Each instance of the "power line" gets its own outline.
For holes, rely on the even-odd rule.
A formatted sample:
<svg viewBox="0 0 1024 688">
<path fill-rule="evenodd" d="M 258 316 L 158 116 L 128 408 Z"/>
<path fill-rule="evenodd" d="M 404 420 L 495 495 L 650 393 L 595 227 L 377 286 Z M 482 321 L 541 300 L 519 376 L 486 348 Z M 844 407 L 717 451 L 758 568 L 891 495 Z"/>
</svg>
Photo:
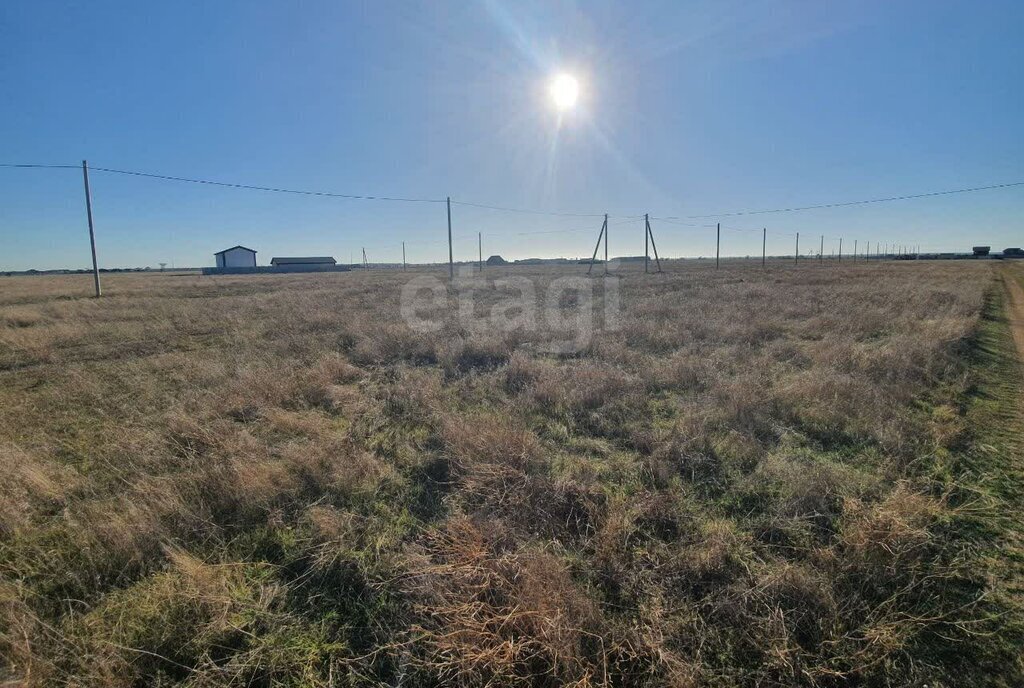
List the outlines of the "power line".
<svg viewBox="0 0 1024 688">
<path fill-rule="evenodd" d="M 437 203 L 444 203 L 445 199 L 410 198 L 367 195 L 348 194 L 320 191 L 299 190 L 234 183 L 181 177 L 100 167 L 90 167 L 91 170 L 103 172 L 158 179 L 241 189 L 314 196 L 342 198 L 357 200 L 371 200 L 397 202 Z"/>
<path fill-rule="evenodd" d="M 202 179 L 101 167 L 89 167 L 94 171 L 172 181 L 258 191 L 361 200 L 372 200 L 398 202 L 445 203 L 447 199 L 413 198 L 383 196 L 291 189 Z M 498 211 L 549 216 L 570 217 L 604 217 L 603 213 L 592 214 L 555 212 L 497 206 L 464 201 L 452 200 L 451 204 Z M 16 164 L 0 164 L 0 167 L 17 168 L 79 169 L 78 165 Z"/>
<path fill-rule="evenodd" d="M 89 170 L 100 172 L 206 185 L 258 191 L 325 197 L 331 197 L 358 200 L 370 200 L 400 202 L 445 203 L 444 199 L 409 198 L 365 195 L 349 194 L 321 191 L 300 190 L 216 181 L 212 180 L 191 178 L 110 168 L 90 166 Z M 81 169 L 76 165 L 16 164 L 0 163 L 0 167 L 11 168 Z"/>
<path fill-rule="evenodd" d="M 703 219 L 736 216 L 792 212 L 853 206 L 934 197 L 1024 186 L 1024 181 L 940 191 L 834 203 L 771 209 L 724 212 L 715 214 L 656 217 L 650 218 L 686 226 L 704 226 L 683 222 L 682 219 Z M 164 180 L 248 190 L 358 200 L 371 200 L 393 202 L 432 203 L 445 203 L 446 199 L 396 197 L 291 189 L 227 182 L 100 167 L 90 167 L 95 171 Z M 578 217 L 597 218 L 604 217 L 604 213 L 568 213 L 508 207 L 453 200 L 452 204 L 469 207 L 505 212 L 560 217 Z M 0 163 L 1 168 L 79 169 L 79 165 L 47 164 L 26 164 Z M 643 218 L 643 215 L 623 216 L 626 221 Z"/>
<path fill-rule="evenodd" d="M 685 216 L 690 219 L 698 219 L 748 215 L 804 211 L 810 210 L 852 206 L 948 195 L 1006 188 L 1024 186 L 1024 181 L 933 192 L 845 202 L 807 206 L 761 210 L 729 212 L 714 214 Z"/>
<path fill-rule="evenodd" d="M 56 169 L 81 169 L 80 165 L 45 164 L 22 164 L 0 163 L 0 167 L 7 168 L 33 168 Z"/>
</svg>

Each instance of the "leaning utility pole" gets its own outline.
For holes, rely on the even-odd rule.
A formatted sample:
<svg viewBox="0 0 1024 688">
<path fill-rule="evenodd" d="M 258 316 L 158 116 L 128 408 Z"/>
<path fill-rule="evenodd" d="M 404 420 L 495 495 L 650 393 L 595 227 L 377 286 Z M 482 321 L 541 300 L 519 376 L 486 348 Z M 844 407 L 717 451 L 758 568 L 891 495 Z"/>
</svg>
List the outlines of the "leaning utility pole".
<svg viewBox="0 0 1024 688">
<path fill-rule="evenodd" d="M 608 222 L 606 214 L 605 219 L 601 227 L 595 248 L 588 269 L 587 274 L 590 275 L 599 249 L 601 245 L 602 238 L 606 235 Z M 606 259 L 607 257 L 607 247 L 606 249 Z"/>
<path fill-rule="evenodd" d="M 647 270 L 649 257 L 646 253 L 647 247 L 647 241 L 649 237 L 651 247 L 653 248 L 658 273 L 662 273 L 662 269 L 660 265 L 660 260 L 649 221 L 649 215 L 645 213 L 645 273 Z"/>
<path fill-rule="evenodd" d="M 604 234 L 604 252 L 605 256 L 604 271 L 606 275 L 608 272 L 608 262 L 609 258 L 608 249 L 608 236 L 609 232 L 608 223 L 608 215 L 605 213 L 604 222 L 605 229 Z"/>
<path fill-rule="evenodd" d="M 87 213 L 88 224 L 93 270 L 95 293 L 95 297 L 99 298 L 102 294 L 98 267 L 94 228 L 91 203 L 91 195 L 87 161 L 83 160 L 82 164 Z"/>
</svg>

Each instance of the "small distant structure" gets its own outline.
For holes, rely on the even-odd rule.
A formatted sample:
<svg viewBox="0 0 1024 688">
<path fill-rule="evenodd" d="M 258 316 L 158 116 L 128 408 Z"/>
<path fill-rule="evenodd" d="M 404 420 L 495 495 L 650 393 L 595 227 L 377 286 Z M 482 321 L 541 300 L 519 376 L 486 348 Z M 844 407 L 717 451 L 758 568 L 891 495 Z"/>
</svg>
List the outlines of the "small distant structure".
<svg viewBox="0 0 1024 688">
<path fill-rule="evenodd" d="M 240 245 L 235 246 L 215 253 L 216 265 L 217 268 L 256 268 L 256 255 L 257 251 Z"/>
<path fill-rule="evenodd" d="M 337 261 L 332 257 L 273 257 L 270 264 L 275 267 L 285 267 L 296 270 L 307 269 L 322 269 L 322 268 L 336 265 Z"/>
<path fill-rule="evenodd" d="M 1024 258 L 1024 250 L 1018 247 L 1012 248 L 1007 248 L 1003 250 L 1003 258 Z"/>
<path fill-rule="evenodd" d="M 973 256 L 977 257 L 990 256 L 991 247 L 989 246 L 975 246 L 972 248 Z"/>
<path fill-rule="evenodd" d="M 509 264 L 502 256 L 498 255 L 491 255 L 486 261 L 486 265 L 491 266 L 503 266 Z"/>
</svg>

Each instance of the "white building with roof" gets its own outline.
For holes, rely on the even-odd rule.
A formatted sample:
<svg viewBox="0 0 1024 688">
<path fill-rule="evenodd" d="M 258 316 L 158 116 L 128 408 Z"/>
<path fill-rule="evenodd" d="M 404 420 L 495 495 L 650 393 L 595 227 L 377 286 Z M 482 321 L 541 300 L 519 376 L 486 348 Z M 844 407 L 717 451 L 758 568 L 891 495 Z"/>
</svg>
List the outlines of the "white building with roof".
<svg viewBox="0 0 1024 688">
<path fill-rule="evenodd" d="M 256 251 L 252 249 L 239 245 L 214 253 L 217 268 L 256 268 Z"/>
</svg>

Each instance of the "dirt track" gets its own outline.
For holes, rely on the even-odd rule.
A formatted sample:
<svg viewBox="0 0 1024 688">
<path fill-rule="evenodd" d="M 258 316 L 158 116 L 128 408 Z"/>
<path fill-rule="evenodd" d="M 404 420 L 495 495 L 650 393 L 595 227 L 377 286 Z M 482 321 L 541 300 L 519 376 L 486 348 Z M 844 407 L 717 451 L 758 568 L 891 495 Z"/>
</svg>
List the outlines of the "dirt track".
<svg viewBox="0 0 1024 688">
<path fill-rule="evenodd" d="M 1003 275 L 1009 298 L 1007 310 L 1007 316 L 1016 345 L 1020 360 L 1024 363 L 1024 290 L 1016 277 L 1020 272 L 1018 268 L 1006 268 Z"/>
</svg>

